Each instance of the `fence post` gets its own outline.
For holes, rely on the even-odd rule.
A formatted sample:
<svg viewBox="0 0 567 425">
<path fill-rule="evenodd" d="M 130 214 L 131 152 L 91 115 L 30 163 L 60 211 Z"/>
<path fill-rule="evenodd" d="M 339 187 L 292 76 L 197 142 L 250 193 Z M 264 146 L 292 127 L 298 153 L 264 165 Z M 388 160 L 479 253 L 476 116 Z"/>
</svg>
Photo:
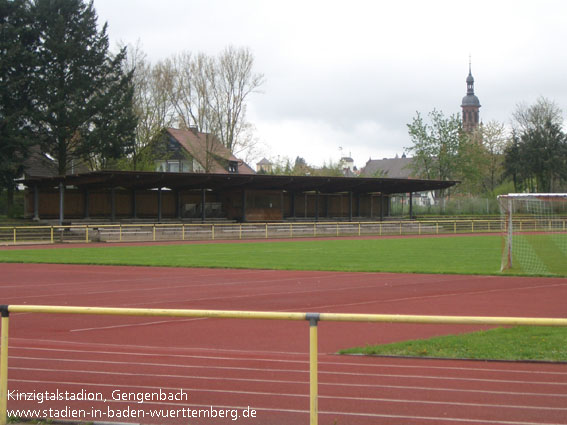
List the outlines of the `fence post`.
<svg viewBox="0 0 567 425">
<path fill-rule="evenodd" d="M 121 243 L 122 241 L 122 224 L 119 224 L 119 239 Z"/>
<path fill-rule="evenodd" d="M 157 225 L 153 224 L 153 241 L 156 241 L 156 226 Z"/>
<path fill-rule="evenodd" d="M 215 240 L 215 227 L 213 223 L 211 226 L 211 232 L 212 240 Z"/>
<path fill-rule="evenodd" d="M 265 237 L 267 240 L 268 236 L 268 224 L 266 221 L 265 228 Z"/>
<path fill-rule="evenodd" d="M 306 318 L 310 324 L 310 341 L 309 345 L 310 349 L 309 353 L 310 371 L 310 425 L 318 425 L 318 341 L 317 326 L 320 319 L 320 314 L 316 313 L 307 313 Z"/>
<path fill-rule="evenodd" d="M 15 226 L 13 229 L 13 243 L 16 244 L 17 242 L 17 231 Z"/>
<path fill-rule="evenodd" d="M 241 241 L 242 237 L 242 223 L 240 223 L 239 228 L 239 238 Z"/>
<path fill-rule="evenodd" d="M 9 316 L 8 306 L 5 305 L 0 306 L 1 314 L 1 326 L 0 359 L 0 425 L 6 425 L 7 421 L 7 407 L 8 385 L 8 338 Z"/>
<path fill-rule="evenodd" d="M 359 221 L 358 226 L 358 236 L 361 236 L 361 224 Z"/>
<path fill-rule="evenodd" d="M 88 243 L 89 241 L 89 233 L 88 231 L 89 227 L 87 224 L 85 227 L 85 242 Z"/>
<path fill-rule="evenodd" d="M 186 224 L 182 223 L 182 239 L 184 242 L 185 238 L 185 225 Z"/>
<path fill-rule="evenodd" d="M 54 243 L 54 231 L 53 226 L 51 226 L 50 231 L 50 239 L 51 243 Z"/>
</svg>

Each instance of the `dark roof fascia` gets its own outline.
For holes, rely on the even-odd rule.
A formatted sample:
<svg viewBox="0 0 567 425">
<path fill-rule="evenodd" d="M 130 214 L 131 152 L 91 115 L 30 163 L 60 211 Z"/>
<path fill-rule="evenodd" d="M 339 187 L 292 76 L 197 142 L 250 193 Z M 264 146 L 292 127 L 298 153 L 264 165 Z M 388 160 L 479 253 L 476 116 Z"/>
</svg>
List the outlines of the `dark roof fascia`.
<svg viewBox="0 0 567 425">
<path fill-rule="evenodd" d="M 338 193 L 351 191 L 355 193 L 381 193 L 386 194 L 416 192 L 444 189 L 453 186 L 460 182 L 454 181 L 449 181 L 390 178 L 301 176 L 254 174 L 171 173 L 159 172 L 129 171 L 97 171 L 83 174 L 41 178 L 35 177 L 19 180 L 23 184 L 31 188 L 35 185 L 39 187 L 57 187 L 60 183 L 81 188 L 111 188 L 121 187 L 127 189 L 151 189 L 166 187 L 177 190 L 206 189 L 218 190 L 240 188 L 255 190 L 283 190 L 293 192 L 303 192 L 318 191 L 322 193 Z"/>
</svg>

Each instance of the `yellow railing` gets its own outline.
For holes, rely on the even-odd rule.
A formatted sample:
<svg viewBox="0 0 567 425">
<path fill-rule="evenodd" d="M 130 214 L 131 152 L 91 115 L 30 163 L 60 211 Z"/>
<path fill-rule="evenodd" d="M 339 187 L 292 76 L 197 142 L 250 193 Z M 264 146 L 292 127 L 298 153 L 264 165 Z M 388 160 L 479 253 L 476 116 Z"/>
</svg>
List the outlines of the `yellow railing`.
<svg viewBox="0 0 567 425">
<path fill-rule="evenodd" d="M 94 307 L 45 306 L 19 305 L 1 305 L 0 310 L 2 315 L 1 330 L 0 369 L 0 425 L 7 425 L 8 373 L 8 347 L 9 317 L 10 313 L 78 314 L 101 315 L 180 317 L 270 320 L 292 320 L 297 321 L 304 320 L 309 321 L 309 335 L 310 347 L 309 352 L 310 374 L 310 425 L 318 425 L 318 343 L 317 326 L 319 321 L 365 322 L 431 324 L 518 326 L 567 326 L 567 318 L 538 318 L 447 316 L 399 315 L 365 314 L 321 313 L 276 312 L 246 311 L 202 310 L 160 309 L 116 308 Z"/>
<path fill-rule="evenodd" d="M 504 222 L 498 219 L 469 220 L 440 220 L 357 222 L 340 221 L 336 222 L 290 222 L 268 223 L 202 223 L 196 224 L 177 223 L 155 224 L 102 224 L 50 226 L 18 226 L 0 227 L 0 243 L 9 244 L 75 242 L 97 242 L 180 241 L 252 239 L 318 237 L 364 236 L 425 235 L 485 233 L 500 233 Z M 550 220 L 522 219 L 514 220 L 514 227 L 520 231 L 567 231 L 567 218 Z"/>
</svg>

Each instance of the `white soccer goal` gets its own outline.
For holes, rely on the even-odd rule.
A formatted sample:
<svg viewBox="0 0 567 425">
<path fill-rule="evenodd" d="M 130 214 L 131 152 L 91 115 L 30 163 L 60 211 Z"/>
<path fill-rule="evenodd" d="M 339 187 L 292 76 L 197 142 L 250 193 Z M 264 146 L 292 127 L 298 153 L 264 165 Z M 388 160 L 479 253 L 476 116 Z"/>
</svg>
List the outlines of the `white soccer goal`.
<svg viewBox="0 0 567 425">
<path fill-rule="evenodd" d="M 514 194 L 502 195 L 498 197 L 503 223 L 504 240 L 502 252 L 501 270 L 512 269 L 532 274 L 544 274 L 567 275 L 567 194 L 563 193 L 556 194 Z"/>
</svg>

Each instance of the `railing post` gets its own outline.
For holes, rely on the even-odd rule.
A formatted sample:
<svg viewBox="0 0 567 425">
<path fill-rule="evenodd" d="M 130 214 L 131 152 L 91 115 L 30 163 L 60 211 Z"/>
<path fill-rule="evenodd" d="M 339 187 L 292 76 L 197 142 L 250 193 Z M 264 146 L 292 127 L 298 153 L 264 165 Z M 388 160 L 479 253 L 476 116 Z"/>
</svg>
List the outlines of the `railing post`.
<svg viewBox="0 0 567 425">
<path fill-rule="evenodd" d="M 53 245 L 54 242 L 54 230 L 53 226 L 51 226 L 50 231 L 50 240 Z"/>
<path fill-rule="evenodd" d="M 1 331 L 0 354 L 0 425 L 6 425 L 7 421 L 7 407 L 8 385 L 8 338 L 9 316 L 8 306 L 5 305 L 0 306 L 1 316 Z"/>
<path fill-rule="evenodd" d="M 88 230 L 89 228 L 87 224 L 85 227 L 85 242 L 88 243 L 89 241 L 89 234 Z"/>
<path fill-rule="evenodd" d="M 185 238 L 185 225 L 186 224 L 182 223 L 182 239 L 184 242 Z"/>
<path fill-rule="evenodd" d="M 211 226 L 211 234 L 212 240 L 215 240 L 215 227 L 213 223 Z"/>
<path fill-rule="evenodd" d="M 16 227 L 14 227 L 13 230 L 13 243 L 16 244 L 17 242 L 17 234 Z"/>
<path fill-rule="evenodd" d="M 310 371 L 310 425 L 318 425 L 318 339 L 317 328 L 320 317 L 320 313 L 306 313 L 306 319 L 309 320 L 310 326 L 310 349 L 309 353 Z"/>
<path fill-rule="evenodd" d="M 266 221 L 265 228 L 265 238 L 268 239 L 268 224 Z"/>
</svg>

